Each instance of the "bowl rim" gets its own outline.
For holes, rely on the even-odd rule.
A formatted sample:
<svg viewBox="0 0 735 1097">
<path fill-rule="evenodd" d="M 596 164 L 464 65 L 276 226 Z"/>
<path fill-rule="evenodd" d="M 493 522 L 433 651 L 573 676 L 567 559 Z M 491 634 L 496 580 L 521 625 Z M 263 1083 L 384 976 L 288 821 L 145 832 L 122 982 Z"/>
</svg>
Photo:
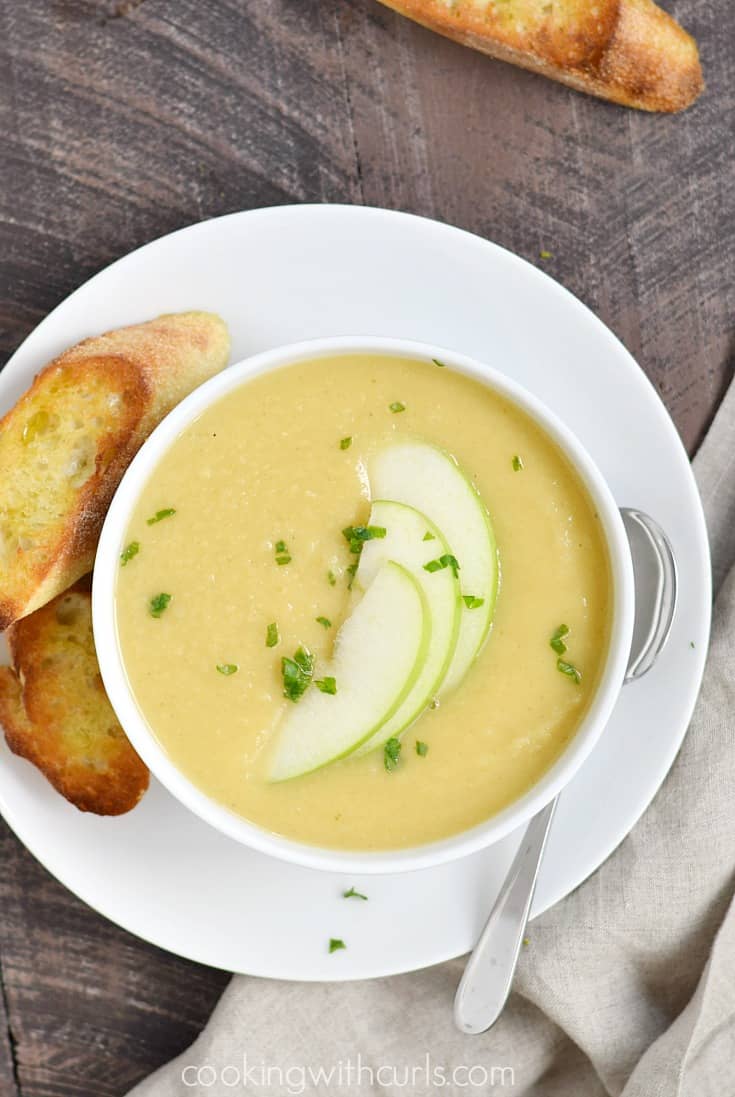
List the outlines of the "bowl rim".
<svg viewBox="0 0 735 1097">
<path fill-rule="evenodd" d="M 629 544 L 616 501 L 600 470 L 578 438 L 540 399 L 509 376 L 475 358 L 438 345 L 398 338 L 351 335 L 310 339 L 282 345 L 244 358 L 203 383 L 171 410 L 150 434 L 123 475 L 106 515 L 95 560 L 92 589 L 93 630 L 101 676 L 113 708 L 132 745 L 161 784 L 188 809 L 222 833 L 262 853 L 309 868 L 328 871 L 384 874 L 428 868 L 475 853 L 501 840 L 527 822 L 572 780 L 602 734 L 622 687 L 632 640 L 635 605 L 633 569 Z M 271 832 L 216 802 L 189 780 L 172 762 L 154 736 L 136 702 L 127 677 L 116 631 L 115 588 L 124 536 L 133 507 L 155 467 L 177 437 L 208 407 L 260 374 L 308 360 L 349 354 L 374 354 L 396 357 L 439 359 L 450 369 L 475 379 L 521 408 L 552 438 L 578 474 L 597 508 L 607 545 L 612 576 L 613 606 L 607 657 L 593 697 L 579 727 L 554 763 L 531 788 L 496 814 L 467 830 L 418 846 L 395 850 L 359 851 L 314 846 Z"/>
</svg>

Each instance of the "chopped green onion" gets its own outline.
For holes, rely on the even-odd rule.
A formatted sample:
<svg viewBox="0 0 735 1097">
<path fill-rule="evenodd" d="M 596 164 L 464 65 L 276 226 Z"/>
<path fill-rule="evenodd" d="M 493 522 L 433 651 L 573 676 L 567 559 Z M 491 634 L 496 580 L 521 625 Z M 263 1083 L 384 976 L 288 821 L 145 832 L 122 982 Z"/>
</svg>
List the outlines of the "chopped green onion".
<svg viewBox="0 0 735 1097">
<path fill-rule="evenodd" d="M 384 743 L 384 763 L 385 769 L 389 772 L 394 771 L 398 764 L 401 750 L 401 744 L 398 738 L 392 736 Z"/>
<path fill-rule="evenodd" d="M 340 439 L 340 449 L 344 451 L 345 450 L 349 449 L 352 443 L 352 436 L 348 436 Z"/>
<path fill-rule="evenodd" d="M 147 519 L 147 525 L 150 526 L 159 522 L 164 519 L 174 515 L 176 512 L 175 508 L 165 508 L 160 510 L 159 510 L 151 517 Z"/>
<path fill-rule="evenodd" d="M 337 689 L 336 678 L 328 676 L 321 679 L 313 681 L 314 683 L 321 692 L 330 695 L 336 695 Z"/>
<path fill-rule="evenodd" d="M 557 661 L 557 668 L 560 672 L 569 677 L 577 684 L 580 684 L 582 677 L 581 673 L 574 665 L 559 658 Z"/>
<path fill-rule="evenodd" d="M 512 459 L 512 467 L 514 471 L 519 471 L 523 470 L 524 466 L 522 459 L 519 455 L 515 455 Z"/>
<path fill-rule="evenodd" d="M 376 526 L 347 526 L 341 532 L 349 544 L 350 552 L 357 555 L 362 551 L 362 547 L 365 542 L 375 539 L 382 539 L 386 537 L 387 531 L 386 527 Z"/>
<path fill-rule="evenodd" d="M 342 939 L 330 938 L 329 943 L 329 953 L 331 954 L 339 950 L 346 949 L 346 945 Z"/>
<path fill-rule="evenodd" d="M 282 657 L 281 664 L 284 688 L 283 692 L 285 697 L 295 703 L 302 697 L 312 680 L 314 665 L 314 656 L 306 647 L 300 646 L 295 653 L 293 658 Z"/>
<path fill-rule="evenodd" d="M 562 623 L 554 632 L 551 637 L 549 642 L 552 649 L 559 655 L 563 655 L 567 649 L 564 639 L 569 633 L 569 627 Z"/>
<path fill-rule="evenodd" d="M 428 753 L 429 747 L 427 743 L 422 741 L 417 740 L 415 745 L 417 755 L 421 757 L 425 757 Z"/>
<path fill-rule="evenodd" d="M 435 536 L 430 531 L 426 531 L 422 539 L 425 542 L 435 540 Z"/>
<path fill-rule="evenodd" d="M 484 603 L 484 598 L 480 598 L 473 595 L 463 595 L 463 601 L 468 609 L 473 609 L 481 607 Z"/>
<path fill-rule="evenodd" d="M 343 535 L 349 540 L 355 539 L 364 542 L 375 539 L 381 539 L 385 538 L 387 531 L 386 527 L 376 526 L 358 526 L 356 527 L 348 527 L 343 531 Z"/>
<path fill-rule="evenodd" d="M 279 539 L 274 546 L 275 556 L 275 562 L 280 566 L 286 565 L 290 563 L 292 559 L 285 541 Z"/>
<path fill-rule="evenodd" d="M 330 586 L 335 586 L 337 581 L 337 577 L 333 570 L 329 570 L 327 573 L 327 580 Z"/>
<path fill-rule="evenodd" d="M 406 410 L 406 406 L 403 402 L 399 401 L 395 401 L 389 405 L 389 408 L 392 413 L 400 413 Z"/>
<path fill-rule="evenodd" d="M 149 600 L 149 613 L 155 618 L 159 618 L 168 606 L 172 599 L 172 595 L 165 593 L 160 593 Z"/>
<path fill-rule="evenodd" d="M 280 639 L 278 626 L 276 622 L 273 622 L 268 624 L 266 631 L 266 638 L 265 642 L 267 647 L 271 648 L 276 646 L 279 642 Z"/>
<path fill-rule="evenodd" d="M 354 580 L 358 567 L 358 562 L 356 561 L 345 569 L 346 573 L 349 577 L 347 586 L 350 591 L 353 585 Z"/>
<path fill-rule="evenodd" d="M 425 570 L 431 573 L 437 572 L 450 566 L 456 579 L 460 566 L 456 558 L 451 554 L 444 554 L 438 559 L 430 561 L 423 566 Z"/>
<path fill-rule="evenodd" d="M 324 616 L 318 616 L 314 619 L 326 629 L 330 628 L 332 624 L 331 620 Z"/>
<path fill-rule="evenodd" d="M 438 367 L 443 368 L 445 368 L 445 363 L 442 362 L 436 358 L 432 358 L 432 363 Z"/>
<path fill-rule="evenodd" d="M 234 664 L 217 664 L 216 668 L 218 672 L 224 676 L 230 676 L 236 673 L 239 669 L 238 665 Z"/>
<path fill-rule="evenodd" d="M 128 544 L 120 554 L 121 566 L 125 566 L 129 561 L 137 555 L 140 550 L 140 544 L 136 540 Z"/>
<path fill-rule="evenodd" d="M 350 888 L 342 893 L 344 898 L 358 898 L 367 901 L 369 897 L 359 892 L 352 885 Z"/>
</svg>

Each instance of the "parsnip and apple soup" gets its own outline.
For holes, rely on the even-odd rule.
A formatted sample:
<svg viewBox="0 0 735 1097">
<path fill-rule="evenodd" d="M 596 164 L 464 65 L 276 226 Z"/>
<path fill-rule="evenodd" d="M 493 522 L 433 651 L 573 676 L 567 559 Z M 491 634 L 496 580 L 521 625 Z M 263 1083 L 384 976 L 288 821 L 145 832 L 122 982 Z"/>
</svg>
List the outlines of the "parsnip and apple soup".
<svg viewBox="0 0 735 1097">
<path fill-rule="evenodd" d="M 536 783 L 573 737 L 595 691 L 607 655 L 612 594 L 606 541 L 592 500 L 563 453 L 526 413 L 484 385 L 435 361 L 358 354 L 300 362 L 252 378 L 211 406 L 175 440 L 151 475 L 134 510 L 121 555 L 115 602 L 119 643 L 131 689 L 146 723 L 175 766 L 206 795 L 268 831 L 321 847 L 367 851 L 409 847 L 452 835 L 489 818 Z"/>
</svg>

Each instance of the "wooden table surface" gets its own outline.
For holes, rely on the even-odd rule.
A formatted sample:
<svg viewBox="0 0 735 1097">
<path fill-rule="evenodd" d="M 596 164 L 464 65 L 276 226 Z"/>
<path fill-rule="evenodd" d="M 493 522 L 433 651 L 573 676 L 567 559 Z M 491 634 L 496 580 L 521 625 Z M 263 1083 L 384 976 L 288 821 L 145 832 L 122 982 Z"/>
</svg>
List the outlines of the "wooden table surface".
<svg viewBox="0 0 735 1097">
<path fill-rule="evenodd" d="M 475 231 L 540 264 L 593 308 L 632 351 L 666 402 L 690 452 L 694 451 L 731 376 L 735 284 L 734 67 L 728 54 L 735 39 L 735 6 L 726 0 L 664 0 L 699 40 L 708 90 L 696 106 L 681 116 L 648 116 L 609 106 L 462 49 L 404 20 L 370 0 L 26 0 L 0 10 L 2 156 L 0 160 L 0 352 L 3 362 L 44 315 L 85 279 L 128 250 L 190 222 L 245 208 L 303 201 L 364 203 L 418 212 Z M 195 1038 L 228 978 L 149 947 L 93 914 L 47 874 L 1 823 L 2 863 L 0 878 L 0 1097 L 116 1097 Z"/>
</svg>

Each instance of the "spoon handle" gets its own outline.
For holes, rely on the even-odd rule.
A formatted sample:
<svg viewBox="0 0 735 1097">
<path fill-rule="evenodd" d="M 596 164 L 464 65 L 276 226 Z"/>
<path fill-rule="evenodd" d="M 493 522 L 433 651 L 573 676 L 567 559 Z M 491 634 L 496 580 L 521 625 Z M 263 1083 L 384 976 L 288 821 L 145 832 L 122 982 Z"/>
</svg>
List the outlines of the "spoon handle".
<svg viewBox="0 0 735 1097">
<path fill-rule="evenodd" d="M 458 1029 L 467 1034 L 478 1034 L 487 1030 L 495 1023 L 507 1000 L 524 936 L 539 870 L 556 804 L 555 798 L 531 820 L 480 938 L 467 965 L 457 990 L 454 1006 L 454 1020 Z"/>
</svg>

